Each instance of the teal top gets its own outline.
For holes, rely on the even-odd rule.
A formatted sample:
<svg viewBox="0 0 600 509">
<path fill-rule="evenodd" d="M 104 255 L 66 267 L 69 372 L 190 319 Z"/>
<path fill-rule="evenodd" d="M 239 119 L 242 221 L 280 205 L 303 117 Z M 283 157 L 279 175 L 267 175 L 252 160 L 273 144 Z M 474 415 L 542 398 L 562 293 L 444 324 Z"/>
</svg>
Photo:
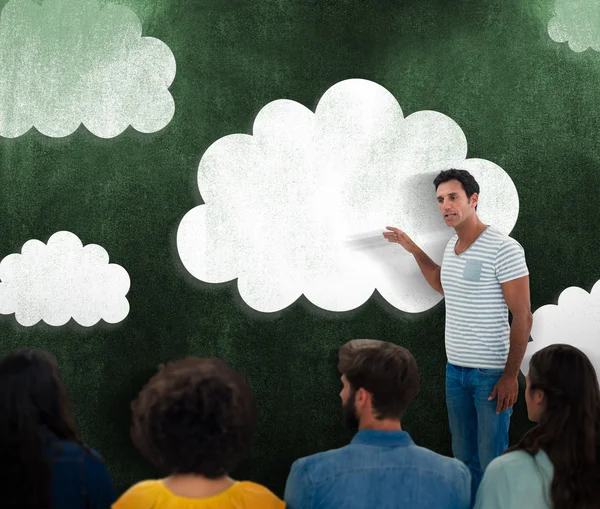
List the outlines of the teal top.
<svg viewBox="0 0 600 509">
<path fill-rule="evenodd" d="M 552 464 L 545 452 L 540 450 L 534 458 L 526 452 L 521 450 L 508 453 L 494 459 L 487 467 L 478 490 L 474 509 L 551 509 L 550 498 L 550 490 L 554 469 Z"/>
</svg>

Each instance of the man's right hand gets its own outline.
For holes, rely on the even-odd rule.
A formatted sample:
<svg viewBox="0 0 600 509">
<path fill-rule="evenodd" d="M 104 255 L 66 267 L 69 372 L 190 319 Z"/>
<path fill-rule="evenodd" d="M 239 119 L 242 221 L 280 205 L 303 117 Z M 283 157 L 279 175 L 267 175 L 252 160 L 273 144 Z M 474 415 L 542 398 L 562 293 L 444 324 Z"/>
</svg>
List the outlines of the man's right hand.
<svg viewBox="0 0 600 509">
<path fill-rule="evenodd" d="M 399 244 L 407 251 L 412 254 L 418 253 L 419 248 L 412 240 L 407 234 L 397 228 L 389 226 L 386 226 L 386 228 L 390 232 L 383 232 L 383 236 L 390 242 Z"/>
</svg>

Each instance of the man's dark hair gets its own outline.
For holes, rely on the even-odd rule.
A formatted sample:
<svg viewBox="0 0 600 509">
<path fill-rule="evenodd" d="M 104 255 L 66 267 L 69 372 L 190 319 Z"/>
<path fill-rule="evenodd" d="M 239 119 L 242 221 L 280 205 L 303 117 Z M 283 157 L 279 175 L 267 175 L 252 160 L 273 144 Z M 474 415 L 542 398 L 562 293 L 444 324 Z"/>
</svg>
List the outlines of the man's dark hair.
<svg viewBox="0 0 600 509">
<path fill-rule="evenodd" d="M 235 469 L 244 454 L 251 444 L 257 417 L 253 391 L 241 375 L 233 370 L 222 359 L 188 357 L 161 367 L 159 372 L 153 376 L 132 404 L 133 422 L 131 433 L 134 444 L 149 461 L 166 474 L 197 474 L 213 479 L 226 475 Z"/>
<path fill-rule="evenodd" d="M 406 409 L 419 392 L 420 383 L 416 361 L 410 352 L 404 348 L 388 342 L 365 339 L 355 339 L 343 345 L 339 352 L 338 370 L 346 377 L 350 385 L 352 396 L 358 389 L 363 388 L 372 395 L 372 403 L 376 418 L 381 419 L 401 419 Z"/>
<path fill-rule="evenodd" d="M 436 191 L 440 184 L 447 182 L 451 180 L 456 180 L 460 182 L 465 192 L 468 199 L 475 193 L 479 194 L 480 190 L 479 185 L 473 176 L 468 171 L 456 169 L 448 169 L 440 172 L 433 181 Z"/>
</svg>

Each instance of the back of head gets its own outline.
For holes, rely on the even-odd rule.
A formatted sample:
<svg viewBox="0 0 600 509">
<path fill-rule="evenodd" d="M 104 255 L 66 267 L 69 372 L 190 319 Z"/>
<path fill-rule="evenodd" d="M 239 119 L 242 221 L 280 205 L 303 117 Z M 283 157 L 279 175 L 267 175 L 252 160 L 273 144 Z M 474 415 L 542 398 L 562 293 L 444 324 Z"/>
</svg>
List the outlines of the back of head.
<svg viewBox="0 0 600 509">
<path fill-rule="evenodd" d="M 47 508 L 50 504 L 50 485 L 51 475 L 50 466 L 44 451 L 44 446 L 50 432 L 63 440 L 78 440 L 69 407 L 65 389 L 58 371 L 56 360 L 49 353 L 37 350 L 24 349 L 11 352 L 0 360 L 0 452 L 0 474 L 4 487 L 2 491 L 3 507 Z"/>
<path fill-rule="evenodd" d="M 409 405 L 420 391 L 420 383 L 416 361 L 410 352 L 404 348 L 389 342 L 365 339 L 356 339 L 347 343 L 340 349 L 338 369 L 347 379 L 353 392 L 361 388 L 372 394 L 372 406 L 377 419 L 391 419 L 400 420 Z"/>
<path fill-rule="evenodd" d="M 133 415 L 132 438 L 136 446 L 147 459 L 166 474 L 194 474 L 213 479 L 226 475 L 236 467 L 251 443 L 257 416 L 252 390 L 241 375 L 234 371 L 223 360 L 189 357 L 161 367 L 158 373 L 151 378 L 132 405 Z"/>
<path fill-rule="evenodd" d="M 541 449 L 547 453 L 554 466 L 554 475 L 551 491 L 553 509 L 600 509 L 600 390 L 596 372 L 588 357 L 578 349 L 568 344 L 553 344 L 535 353 L 531 358 L 528 391 L 543 390 L 545 406 L 537 425 L 525 435 L 517 445 L 507 451 L 523 449 L 534 455 Z"/>
<path fill-rule="evenodd" d="M 468 171 L 456 169 L 448 169 L 440 172 L 435 178 L 433 182 L 436 190 L 437 190 L 440 184 L 453 180 L 460 181 L 468 199 L 475 193 L 480 194 L 480 189 L 479 185 L 473 176 Z"/>
</svg>

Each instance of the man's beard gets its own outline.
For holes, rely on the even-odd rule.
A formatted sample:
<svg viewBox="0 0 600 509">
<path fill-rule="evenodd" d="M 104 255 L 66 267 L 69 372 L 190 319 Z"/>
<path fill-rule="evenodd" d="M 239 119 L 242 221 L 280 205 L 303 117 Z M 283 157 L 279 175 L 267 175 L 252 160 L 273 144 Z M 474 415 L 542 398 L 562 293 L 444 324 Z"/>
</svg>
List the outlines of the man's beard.
<svg viewBox="0 0 600 509">
<path fill-rule="evenodd" d="M 343 406 L 343 417 L 345 426 L 351 429 L 358 428 L 359 424 L 359 420 L 356 413 L 355 400 L 355 393 L 356 392 L 352 391 L 347 400 Z"/>
</svg>

